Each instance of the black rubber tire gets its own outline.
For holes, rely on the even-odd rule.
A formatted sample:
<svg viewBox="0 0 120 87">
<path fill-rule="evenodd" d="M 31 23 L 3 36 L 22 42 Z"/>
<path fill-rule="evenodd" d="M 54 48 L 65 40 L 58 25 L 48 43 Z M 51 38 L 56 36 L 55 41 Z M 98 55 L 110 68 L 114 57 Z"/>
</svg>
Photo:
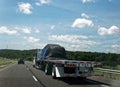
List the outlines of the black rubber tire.
<svg viewBox="0 0 120 87">
<path fill-rule="evenodd" d="M 46 64 L 45 69 L 45 71 L 44 71 L 46 75 L 50 74 L 48 72 L 48 66 L 49 68 L 48 64 Z"/>
<path fill-rule="evenodd" d="M 45 71 L 45 63 L 41 63 L 39 66 L 39 69 L 43 71 Z"/>
<path fill-rule="evenodd" d="M 45 74 L 48 75 L 52 75 L 52 66 L 53 68 L 52 64 L 46 64 L 45 70 Z"/>
<path fill-rule="evenodd" d="M 35 68 L 35 65 L 32 66 Z"/>
<path fill-rule="evenodd" d="M 52 71 L 52 77 L 53 79 L 57 79 L 56 75 L 55 71 L 56 73 L 55 68 L 55 66 L 53 66 Z"/>
</svg>

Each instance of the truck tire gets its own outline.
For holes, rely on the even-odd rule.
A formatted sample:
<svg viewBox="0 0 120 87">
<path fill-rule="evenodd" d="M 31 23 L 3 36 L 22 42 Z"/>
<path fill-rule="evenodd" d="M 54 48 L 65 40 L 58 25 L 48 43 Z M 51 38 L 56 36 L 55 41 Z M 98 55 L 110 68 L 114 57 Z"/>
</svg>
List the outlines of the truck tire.
<svg viewBox="0 0 120 87">
<path fill-rule="evenodd" d="M 35 65 L 32 66 L 35 68 Z"/>
<path fill-rule="evenodd" d="M 38 66 L 41 71 L 42 67 L 42 66 L 39 64 Z"/>
<path fill-rule="evenodd" d="M 45 69 L 45 74 L 48 75 L 52 75 L 52 64 L 46 64 Z"/>
<path fill-rule="evenodd" d="M 45 63 L 40 63 L 39 65 L 39 69 L 43 71 L 45 71 Z"/>
<path fill-rule="evenodd" d="M 58 78 L 56 76 L 55 66 L 53 66 L 52 71 L 52 78 L 54 79 Z"/>
<path fill-rule="evenodd" d="M 45 69 L 45 74 L 48 75 L 49 73 L 48 72 L 48 68 L 49 68 L 48 64 L 46 64 Z"/>
</svg>

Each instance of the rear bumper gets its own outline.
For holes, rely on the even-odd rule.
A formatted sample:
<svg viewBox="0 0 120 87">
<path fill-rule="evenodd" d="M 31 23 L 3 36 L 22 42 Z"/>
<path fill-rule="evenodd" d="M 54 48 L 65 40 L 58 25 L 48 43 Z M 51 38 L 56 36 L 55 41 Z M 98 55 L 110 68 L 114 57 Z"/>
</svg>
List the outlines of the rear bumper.
<svg viewBox="0 0 120 87">
<path fill-rule="evenodd" d="M 64 77 L 79 77 L 75 74 L 64 74 Z"/>
<path fill-rule="evenodd" d="M 88 77 L 92 75 L 89 74 L 77 74 L 79 75 L 75 74 L 64 74 L 64 77 Z"/>
</svg>

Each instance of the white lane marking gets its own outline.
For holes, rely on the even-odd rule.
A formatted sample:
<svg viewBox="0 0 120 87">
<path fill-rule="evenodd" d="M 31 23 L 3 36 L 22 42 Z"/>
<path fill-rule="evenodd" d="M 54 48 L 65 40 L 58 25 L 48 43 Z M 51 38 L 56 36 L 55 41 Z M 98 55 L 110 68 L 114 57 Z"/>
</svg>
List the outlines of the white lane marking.
<svg viewBox="0 0 120 87">
<path fill-rule="evenodd" d="M 100 85 L 103 87 L 110 87 L 107 85 Z"/>
<path fill-rule="evenodd" d="M 34 75 L 33 78 L 35 81 L 38 81 Z"/>
</svg>

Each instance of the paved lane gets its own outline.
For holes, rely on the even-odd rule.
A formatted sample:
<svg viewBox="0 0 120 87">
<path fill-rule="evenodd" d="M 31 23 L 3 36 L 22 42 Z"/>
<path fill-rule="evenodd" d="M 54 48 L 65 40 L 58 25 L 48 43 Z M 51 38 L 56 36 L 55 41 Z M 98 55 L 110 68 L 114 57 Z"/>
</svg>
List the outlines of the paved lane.
<svg viewBox="0 0 120 87">
<path fill-rule="evenodd" d="M 107 85 L 103 83 L 97 82 L 87 79 L 88 80 L 83 80 L 75 78 L 71 78 L 57 79 L 51 79 L 53 78 L 49 75 L 44 75 L 46 74 L 42 71 L 38 69 L 36 69 L 32 67 L 32 63 L 28 62 L 26 64 L 29 68 L 32 73 L 37 77 L 38 81 L 46 87 L 110 87 L 108 86 Z"/>
<path fill-rule="evenodd" d="M 39 84 L 40 83 L 34 80 L 36 79 L 34 79 L 32 74 L 28 69 L 27 67 L 26 69 L 26 65 L 23 65 L 19 64 L 21 65 L 15 64 L 1 71 L 0 72 L 0 87 L 43 87 Z"/>
<path fill-rule="evenodd" d="M 0 87 L 111 87 L 109 86 L 108 86 L 102 83 L 97 82 L 87 79 L 88 80 L 83 80 L 75 78 L 71 78 L 57 79 L 51 79 L 53 78 L 49 75 L 44 75 L 46 74 L 42 71 L 34 68 L 33 67 L 31 62 L 25 62 L 24 66 L 23 64 L 17 65 L 19 64 L 15 64 L 11 66 L 9 66 L 9 67 L 5 69 L 0 71 Z"/>
</svg>

